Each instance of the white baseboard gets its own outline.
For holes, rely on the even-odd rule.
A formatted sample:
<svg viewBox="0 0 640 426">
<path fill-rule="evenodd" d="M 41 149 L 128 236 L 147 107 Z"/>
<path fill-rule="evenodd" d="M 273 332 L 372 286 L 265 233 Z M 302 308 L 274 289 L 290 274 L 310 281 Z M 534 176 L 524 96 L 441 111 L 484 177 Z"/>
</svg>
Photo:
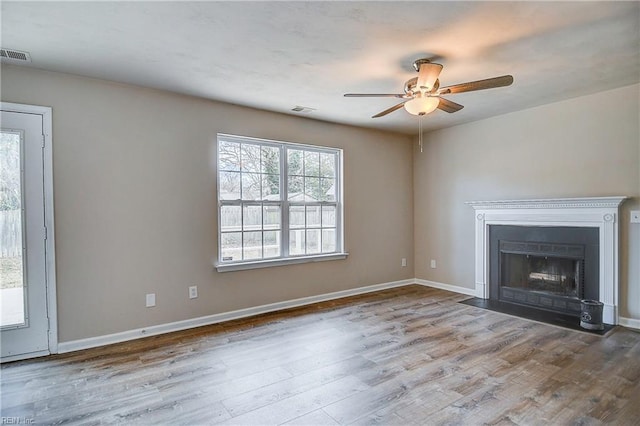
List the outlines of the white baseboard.
<svg viewBox="0 0 640 426">
<path fill-rule="evenodd" d="M 469 288 L 463 287 L 447 284 L 426 280 L 416 278 L 414 283 L 422 285 L 435 288 L 449 291 L 453 292 L 467 295 L 475 297 L 480 297 L 476 295 L 475 288 Z"/>
<path fill-rule="evenodd" d="M 311 304 L 336 299 L 414 284 L 417 280 L 411 279 L 384 283 L 324 294 L 264 305 L 180 321 L 131 330 L 112 334 L 58 343 L 58 353 L 64 353 L 107 345 L 166 333 L 188 329 L 222 322 Z"/>
<path fill-rule="evenodd" d="M 408 279 L 323 294 L 264 305 L 175 322 L 163 324 L 106 335 L 58 343 L 57 353 L 65 353 L 133 340 L 140 338 L 198 327 L 252 316 L 316 303 L 331 300 L 414 284 L 445 290 L 478 298 L 474 289 L 420 279 Z M 640 329 L 640 320 L 620 317 L 619 324 L 628 328 Z"/>
<path fill-rule="evenodd" d="M 626 327 L 635 329 L 640 330 L 640 319 L 636 319 L 621 317 L 619 317 L 619 325 Z"/>
</svg>

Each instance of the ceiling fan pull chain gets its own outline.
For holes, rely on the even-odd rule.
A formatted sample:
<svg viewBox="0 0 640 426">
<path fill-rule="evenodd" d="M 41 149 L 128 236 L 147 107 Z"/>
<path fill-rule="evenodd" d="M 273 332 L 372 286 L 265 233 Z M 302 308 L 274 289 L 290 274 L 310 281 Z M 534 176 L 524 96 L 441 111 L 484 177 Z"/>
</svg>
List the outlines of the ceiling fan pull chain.
<svg viewBox="0 0 640 426">
<path fill-rule="evenodd" d="M 423 150 L 423 143 L 422 126 L 422 122 L 424 115 L 425 114 L 421 114 L 420 116 L 419 114 L 419 143 L 420 151 L 422 154 Z"/>
</svg>

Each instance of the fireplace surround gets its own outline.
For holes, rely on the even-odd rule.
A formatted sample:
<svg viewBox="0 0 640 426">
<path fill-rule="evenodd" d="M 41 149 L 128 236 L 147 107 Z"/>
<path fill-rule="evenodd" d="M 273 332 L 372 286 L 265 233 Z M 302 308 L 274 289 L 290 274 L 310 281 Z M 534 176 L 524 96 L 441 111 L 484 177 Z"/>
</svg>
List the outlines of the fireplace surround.
<svg viewBox="0 0 640 426">
<path fill-rule="evenodd" d="M 597 259 L 597 297 L 592 298 L 603 302 L 603 323 L 614 325 L 618 323 L 619 253 L 619 206 L 627 197 L 617 196 L 613 197 L 564 198 L 529 200 L 470 201 L 466 203 L 475 209 L 475 297 L 490 299 L 491 293 L 491 227 L 501 226 L 520 227 L 530 227 L 534 229 L 549 228 L 560 232 L 562 228 L 591 228 L 597 235 L 598 248 Z M 558 265 L 537 271 L 529 271 L 535 280 L 546 281 L 545 286 L 549 286 L 552 281 L 563 281 L 558 275 L 565 276 L 564 288 L 570 292 L 579 286 L 566 281 L 571 274 L 566 270 L 574 269 L 581 281 L 580 262 L 571 265 L 566 262 L 562 265 Z M 561 242 L 556 249 L 571 251 L 576 244 L 565 242 L 563 247 Z M 544 251 L 537 254 L 529 252 L 529 256 L 546 257 Z M 520 265 L 522 260 L 511 260 L 511 264 Z M 590 293 L 577 296 L 585 298 L 594 294 Z M 564 268 L 563 274 L 556 272 Z M 506 251 L 514 251 L 512 247 Z"/>
</svg>

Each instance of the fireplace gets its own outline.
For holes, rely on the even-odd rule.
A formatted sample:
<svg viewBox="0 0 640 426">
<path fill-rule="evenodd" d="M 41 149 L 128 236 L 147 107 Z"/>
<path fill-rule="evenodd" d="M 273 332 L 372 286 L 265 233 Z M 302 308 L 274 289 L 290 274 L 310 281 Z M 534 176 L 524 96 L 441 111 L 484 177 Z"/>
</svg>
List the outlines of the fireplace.
<svg viewBox="0 0 640 426">
<path fill-rule="evenodd" d="M 579 317 L 581 310 L 580 299 L 599 300 L 599 235 L 598 228 L 588 227 L 550 227 L 493 225 L 489 227 L 490 243 L 489 253 L 490 285 L 489 299 L 515 305 L 557 312 Z"/>
<path fill-rule="evenodd" d="M 603 303 L 603 323 L 618 325 L 619 265 L 618 249 L 619 241 L 619 207 L 627 197 L 621 196 L 599 197 L 481 201 L 470 201 L 466 203 L 474 208 L 475 232 L 475 289 L 473 293 L 478 298 L 489 299 L 496 290 L 492 285 L 491 273 L 514 274 L 515 278 L 526 279 L 526 293 L 522 292 L 524 285 L 519 284 L 504 286 L 503 296 L 514 299 L 521 305 L 532 303 L 547 306 L 559 305 L 564 301 L 568 306 L 580 298 L 594 299 Z M 598 243 L 597 254 L 591 253 L 592 243 L 568 240 L 560 241 L 543 241 L 537 237 L 514 238 L 505 236 L 503 248 L 505 259 L 499 269 L 490 265 L 491 231 L 498 226 L 509 226 L 539 230 L 546 228 L 554 228 L 554 232 L 562 228 L 572 229 L 591 228 L 591 233 L 596 233 Z M 529 251 L 530 244 L 539 244 L 538 249 Z M 584 254 L 579 254 L 580 249 L 575 246 L 584 246 Z M 516 250 L 524 244 L 527 250 Z M 512 270 L 500 272 L 502 268 Z M 568 255 L 559 256 L 563 252 Z M 546 260 L 546 264 L 538 258 Z"/>
</svg>

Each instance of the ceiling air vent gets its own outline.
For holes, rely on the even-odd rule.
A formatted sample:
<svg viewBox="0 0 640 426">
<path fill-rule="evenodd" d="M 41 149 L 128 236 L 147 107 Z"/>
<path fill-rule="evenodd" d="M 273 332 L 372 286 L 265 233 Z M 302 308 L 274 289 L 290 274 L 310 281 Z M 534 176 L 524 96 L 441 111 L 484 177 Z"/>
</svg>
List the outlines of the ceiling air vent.
<svg viewBox="0 0 640 426">
<path fill-rule="evenodd" d="M 309 113 L 316 110 L 314 109 L 316 108 L 312 108 L 300 106 L 296 106 L 290 110 L 292 111 L 302 113 Z"/>
<path fill-rule="evenodd" d="M 31 62 L 30 53 L 16 50 L 0 48 L 0 58 L 4 61 L 19 63 Z"/>
</svg>

